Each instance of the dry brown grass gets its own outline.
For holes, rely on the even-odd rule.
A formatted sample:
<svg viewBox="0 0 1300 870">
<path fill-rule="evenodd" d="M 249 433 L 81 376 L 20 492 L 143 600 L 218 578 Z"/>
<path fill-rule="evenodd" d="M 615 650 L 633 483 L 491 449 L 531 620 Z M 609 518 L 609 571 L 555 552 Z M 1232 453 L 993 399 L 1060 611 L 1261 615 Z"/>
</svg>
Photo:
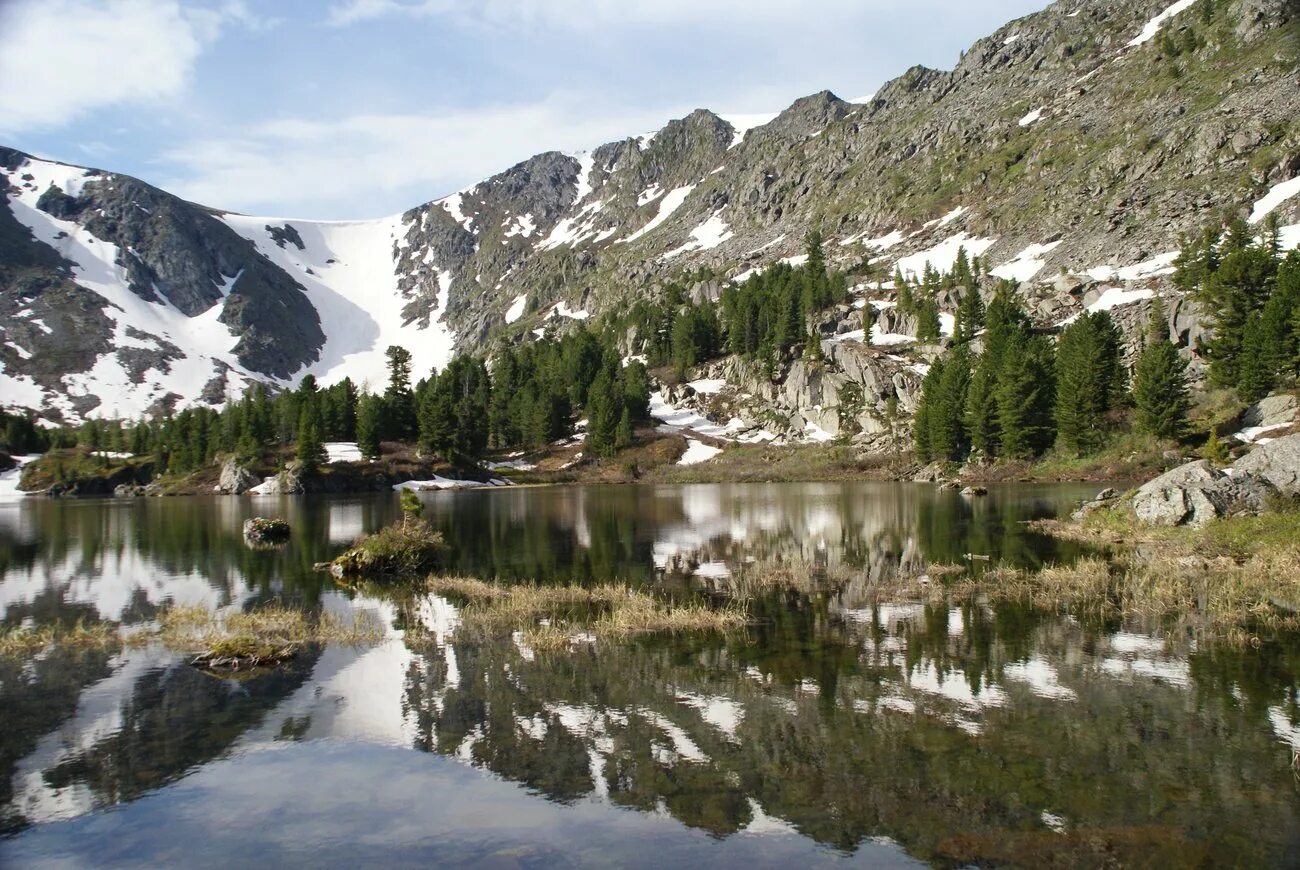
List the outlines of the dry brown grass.
<svg viewBox="0 0 1300 870">
<path fill-rule="evenodd" d="M 521 631 L 527 644 L 536 649 L 569 648 L 586 639 L 608 640 L 650 633 L 722 632 L 743 626 L 749 619 L 739 607 L 713 608 L 700 603 L 678 604 L 663 601 L 650 594 L 612 583 L 591 587 L 494 584 L 467 578 L 433 577 L 428 582 L 430 591 L 469 599 L 460 612 L 461 625 L 469 631 L 490 634 Z"/>
<path fill-rule="evenodd" d="M 155 624 L 144 627 L 127 627 L 112 622 L 10 629 L 0 633 L 0 657 L 30 657 L 52 646 L 112 650 L 155 643 L 205 662 L 242 661 L 278 662 L 291 657 L 308 644 L 331 643 L 359 646 L 380 642 L 384 635 L 383 626 L 367 614 L 359 614 L 352 622 L 331 614 L 312 615 L 299 610 L 274 606 L 251 611 L 220 614 L 199 606 L 181 606 L 162 611 Z"/>
</svg>

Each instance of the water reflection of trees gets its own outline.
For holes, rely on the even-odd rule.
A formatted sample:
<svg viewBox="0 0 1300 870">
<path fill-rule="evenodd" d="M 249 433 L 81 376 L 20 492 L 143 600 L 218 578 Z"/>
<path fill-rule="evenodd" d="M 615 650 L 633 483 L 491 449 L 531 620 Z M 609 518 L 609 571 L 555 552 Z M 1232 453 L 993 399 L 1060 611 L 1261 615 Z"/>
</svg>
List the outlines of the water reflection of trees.
<svg viewBox="0 0 1300 870">
<path fill-rule="evenodd" d="M 1129 860 L 1276 863 L 1300 845 L 1300 824 L 1288 754 L 1268 726 L 1267 711 L 1294 694 L 1300 663 L 1294 648 L 1260 659 L 1240 650 L 1205 650 L 1191 655 L 1191 687 L 1116 679 L 1106 673 L 1107 640 L 1077 625 L 1018 610 L 963 609 L 960 634 L 949 633 L 950 609 L 931 607 L 900 625 L 835 626 L 819 608 L 795 609 L 742 641 L 649 641 L 555 658 L 529 657 L 512 644 L 455 645 L 458 681 L 446 684 L 446 650 L 427 649 L 424 666 L 410 671 L 406 697 L 419 722 L 419 749 L 463 757 L 563 803 L 593 793 L 644 811 L 666 811 L 683 823 L 721 837 L 745 828 L 759 812 L 784 820 L 818 842 L 850 850 L 871 836 L 891 836 L 921 858 L 941 859 L 953 834 L 1018 845 L 1025 861 L 1047 855 L 1045 811 L 1103 843 L 1113 840 Z M 1001 690 L 1007 700 L 980 709 L 978 735 L 954 726 L 954 716 L 972 715 L 942 698 L 913 695 L 916 715 L 889 706 L 910 674 L 930 667 L 963 680 L 975 691 Z M 1045 658 L 1062 672 L 1070 697 L 1043 697 L 1005 675 L 1009 666 Z M 722 700 L 744 711 L 730 734 L 682 698 Z M 904 647 L 893 654 L 873 652 L 884 634 L 903 637 Z"/>
</svg>

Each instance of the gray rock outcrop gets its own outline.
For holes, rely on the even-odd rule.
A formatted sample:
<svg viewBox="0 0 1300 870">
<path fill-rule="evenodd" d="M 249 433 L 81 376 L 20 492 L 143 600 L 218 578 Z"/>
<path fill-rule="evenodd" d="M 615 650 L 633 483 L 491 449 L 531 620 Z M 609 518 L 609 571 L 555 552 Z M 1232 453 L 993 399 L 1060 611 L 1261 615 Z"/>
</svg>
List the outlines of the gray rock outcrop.
<svg viewBox="0 0 1300 870">
<path fill-rule="evenodd" d="M 1132 507 L 1139 521 L 1151 525 L 1169 526 L 1186 525 L 1199 527 L 1219 517 L 1241 513 L 1259 513 L 1265 509 L 1267 500 L 1274 488 L 1266 478 L 1235 468 L 1229 473 L 1216 468 L 1207 460 L 1197 460 L 1180 466 L 1148 482 L 1138 489 L 1132 499 Z"/>
<path fill-rule="evenodd" d="M 217 490 L 221 493 L 235 495 L 242 494 L 259 483 L 258 478 L 246 467 L 239 463 L 235 457 L 229 457 L 222 464 Z"/>
<path fill-rule="evenodd" d="M 1266 427 L 1277 426 L 1296 422 L 1300 406 L 1300 402 L 1294 394 L 1279 394 L 1266 397 L 1248 408 L 1243 414 L 1242 421 L 1246 427 Z"/>
<path fill-rule="evenodd" d="M 1258 446 L 1233 464 L 1233 478 L 1251 476 L 1265 481 L 1283 495 L 1293 497 L 1300 496 L 1300 434 L 1280 438 Z"/>
</svg>

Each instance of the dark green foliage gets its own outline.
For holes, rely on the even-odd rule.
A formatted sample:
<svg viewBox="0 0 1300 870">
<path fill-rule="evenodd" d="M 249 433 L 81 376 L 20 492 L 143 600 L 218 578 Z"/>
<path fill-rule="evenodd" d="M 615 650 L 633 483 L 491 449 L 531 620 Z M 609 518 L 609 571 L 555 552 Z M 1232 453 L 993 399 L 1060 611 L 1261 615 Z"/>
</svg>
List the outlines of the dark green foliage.
<svg viewBox="0 0 1300 870">
<path fill-rule="evenodd" d="M 1190 406 L 1185 372 L 1187 364 L 1168 337 L 1165 312 L 1158 300 L 1153 306 L 1147 342 L 1135 367 L 1133 392 L 1138 429 L 1157 438 L 1180 438 L 1184 432 L 1188 410 Z"/>
<path fill-rule="evenodd" d="M 359 398 L 357 406 L 356 434 L 359 449 L 363 456 L 374 459 L 380 457 L 380 434 L 382 427 L 383 402 L 381 398 L 366 393 Z"/>
<path fill-rule="evenodd" d="M 319 434 L 319 427 L 315 412 L 309 408 L 303 408 L 299 423 L 296 450 L 296 459 L 305 470 L 313 471 L 326 462 L 326 453 Z"/>
<path fill-rule="evenodd" d="M 1226 235 L 1210 230 L 1176 260 L 1175 283 L 1192 293 L 1213 328 L 1213 337 L 1206 346 L 1211 381 L 1221 386 L 1237 388 L 1247 400 L 1264 395 L 1277 384 L 1284 371 L 1294 373 L 1295 319 L 1300 308 L 1300 293 L 1295 286 L 1296 253 L 1279 262 L 1274 232 L 1257 242 L 1250 227 L 1240 220 L 1230 223 Z"/>
<path fill-rule="evenodd" d="M 415 398 L 411 388 L 411 353 L 404 348 L 394 345 L 387 349 L 389 373 L 389 381 L 383 397 L 385 406 L 382 422 L 381 440 L 412 440 L 417 432 L 417 410 Z"/>
<path fill-rule="evenodd" d="M 997 410 L 1000 455 L 1012 459 L 1026 459 L 1040 454 L 1051 445 L 1055 437 L 1055 428 L 1052 414 L 1055 396 L 1051 345 L 1041 336 L 1032 336 L 1012 343 L 1006 349 L 994 394 Z"/>
<path fill-rule="evenodd" d="M 1057 346 L 1055 416 L 1060 443 L 1067 450 L 1079 456 L 1098 449 L 1104 440 L 1106 415 L 1118 405 L 1126 392 L 1126 378 L 1121 359 L 1121 335 L 1107 312 L 1085 312 L 1062 331 Z"/>
</svg>

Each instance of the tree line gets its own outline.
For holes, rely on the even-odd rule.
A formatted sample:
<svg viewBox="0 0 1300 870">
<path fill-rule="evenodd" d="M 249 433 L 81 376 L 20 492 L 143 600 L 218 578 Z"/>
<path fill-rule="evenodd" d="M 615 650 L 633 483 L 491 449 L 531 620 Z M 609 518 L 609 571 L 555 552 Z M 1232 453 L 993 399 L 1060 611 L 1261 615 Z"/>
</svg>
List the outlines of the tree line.
<svg viewBox="0 0 1300 870">
<path fill-rule="evenodd" d="M 1131 406 L 1139 430 L 1161 439 L 1183 436 L 1189 405 L 1185 361 L 1169 339 L 1165 311 L 1156 301 L 1137 361 L 1131 390 L 1123 359 L 1123 336 L 1107 311 L 1085 311 L 1063 327 L 1057 341 L 1032 327 L 1011 286 L 1001 285 L 984 311 L 966 301 L 977 294 L 968 290 L 961 307 L 970 313 L 958 317 L 960 325 L 951 353 L 932 364 L 924 379 L 914 422 L 914 444 L 918 459 L 960 461 L 972 457 L 987 461 L 1033 459 L 1055 446 L 1069 455 L 1082 456 L 1097 451 Z"/>
</svg>

